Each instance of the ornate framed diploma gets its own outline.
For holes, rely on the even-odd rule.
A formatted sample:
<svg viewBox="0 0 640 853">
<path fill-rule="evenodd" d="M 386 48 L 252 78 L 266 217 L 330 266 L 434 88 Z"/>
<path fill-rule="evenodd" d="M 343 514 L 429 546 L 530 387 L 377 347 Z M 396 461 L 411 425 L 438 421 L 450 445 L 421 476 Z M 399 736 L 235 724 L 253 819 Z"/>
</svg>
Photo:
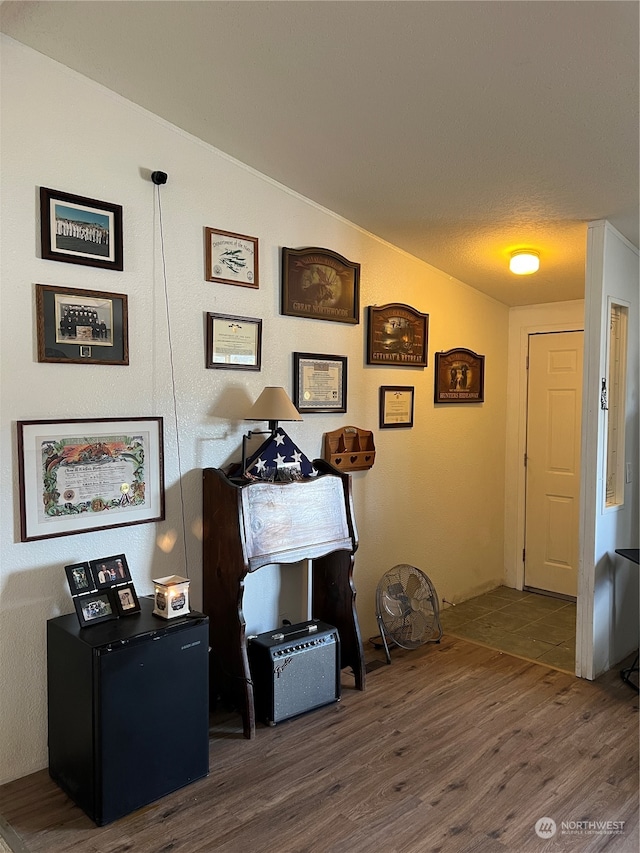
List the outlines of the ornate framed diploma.
<svg viewBox="0 0 640 853">
<path fill-rule="evenodd" d="M 380 413 L 379 428 L 408 428 L 413 427 L 414 397 L 414 386 L 380 386 Z"/>
<path fill-rule="evenodd" d="M 347 356 L 341 356 L 293 352 L 294 364 L 294 389 L 293 398 L 294 404 L 300 413 L 323 413 L 332 412 L 343 413 L 347 411 Z"/>
<path fill-rule="evenodd" d="M 28 421 L 17 423 L 21 542 L 162 520 L 164 516 L 163 425 L 161 416 L 137 419 L 124 418 Z"/>
<path fill-rule="evenodd" d="M 240 317 L 222 314 L 207 313 L 206 368 L 219 368 L 253 370 L 261 370 L 261 362 L 262 320 L 254 318 Z"/>
</svg>

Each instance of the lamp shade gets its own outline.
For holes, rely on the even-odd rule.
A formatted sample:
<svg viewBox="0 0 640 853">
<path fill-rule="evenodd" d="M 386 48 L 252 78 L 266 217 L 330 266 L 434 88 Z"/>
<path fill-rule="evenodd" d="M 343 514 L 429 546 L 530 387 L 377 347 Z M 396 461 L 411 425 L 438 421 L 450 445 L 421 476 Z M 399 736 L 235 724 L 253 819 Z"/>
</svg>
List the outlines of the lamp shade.
<svg viewBox="0 0 640 853">
<path fill-rule="evenodd" d="M 278 386 L 269 386 L 264 388 L 246 416 L 245 420 L 251 420 L 275 422 L 282 421 L 301 421 L 302 417 L 283 388 Z"/>
<path fill-rule="evenodd" d="M 537 272 L 540 265 L 539 254 L 533 250 L 525 249 L 512 252 L 509 264 L 510 271 L 518 275 L 528 275 Z"/>
</svg>

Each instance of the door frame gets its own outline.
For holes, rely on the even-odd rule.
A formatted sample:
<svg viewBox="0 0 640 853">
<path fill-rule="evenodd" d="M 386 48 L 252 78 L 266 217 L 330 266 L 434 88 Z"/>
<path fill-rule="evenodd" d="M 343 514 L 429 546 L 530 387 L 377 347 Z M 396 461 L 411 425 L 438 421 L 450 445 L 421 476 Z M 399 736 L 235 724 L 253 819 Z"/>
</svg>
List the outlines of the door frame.
<svg viewBox="0 0 640 853">
<path fill-rule="evenodd" d="M 525 392 L 525 409 L 524 442 L 522 454 L 522 469 L 524 496 L 523 503 L 522 534 L 522 549 L 524 554 L 526 542 L 526 520 L 527 508 L 526 504 L 527 478 L 527 467 L 524 461 L 528 446 L 529 400 L 529 366 L 530 338 L 534 336 L 574 333 L 583 333 L 583 362 L 584 360 L 584 329 L 555 329 L 546 331 L 528 331 L 526 338 L 526 352 L 524 362 L 526 387 Z M 522 585 L 517 589 L 524 589 L 526 578 L 526 563 L 524 559 L 520 562 L 520 571 L 522 579 Z M 583 372 L 581 395 L 584 388 L 584 370 Z M 576 586 L 578 591 L 580 586 L 578 577 Z M 549 591 L 543 590 L 551 595 L 556 594 Z M 580 444 L 581 433 L 578 437 L 578 443 Z M 579 576 L 579 567 L 575 568 Z M 581 547 L 578 543 L 578 554 Z M 561 595 L 558 597 L 566 597 Z"/>
<path fill-rule="evenodd" d="M 515 367 L 511 375 L 508 397 L 512 402 L 507 411 L 508 426 L 507 431 L 507 459 L 512 461 L 507 463 L 506 496 L 515 495 L 516 501 L 505 500 L 505 578 L 507 585 L 522 591 L 524 583 L 524 563 L 522 559 L 525 537 L 525 515 L 526 473 L 524 463 L 526 446 L 528 377 L 527 363 L 529 335 L 557 332 L 585 331 L 583 320 L 567 319 L 567 322 L 535 322 L 521 326 L 512 333 L 518 335 L 517 339 L 512 341 L 512 348 L 516 349 L 512 363 Z M 567 313 L 575 315 L 578 310 L 575 303 L 547 304 L 547 314 L 560 313 L 563 305 L 568 307 Z"/>
</svg>

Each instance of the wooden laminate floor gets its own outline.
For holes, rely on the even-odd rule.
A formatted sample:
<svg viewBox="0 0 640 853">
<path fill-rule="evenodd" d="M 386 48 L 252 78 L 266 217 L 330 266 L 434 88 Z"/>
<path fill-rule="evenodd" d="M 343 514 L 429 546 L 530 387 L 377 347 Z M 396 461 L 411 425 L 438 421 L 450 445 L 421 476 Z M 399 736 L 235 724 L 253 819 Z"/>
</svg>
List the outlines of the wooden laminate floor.
<svg viewBox="0 0 640 853">
<path fill-rule="evenodd" d="M 638 851 L 638 695 L 620 680 L 617 669 L 594 683 L 447 635 L 441 642 L 410 652 L 394 648 L 391 663 L 369 671 L 366 692 L 355 691 L 350 674 L 344 673 L 342 701 L 270 728 L 260 725 L 255 740 L 244 740 L 237 714 L 211 715 L 210 776 L 110 825 L 98 829 L 42 771 L 0 787 L 0 813 L 25 853 L 345 853 L 541 853 L 545 851 Z M 557 828 L 553 837 L 539 838 L 533 827 L 541 817 L 554 820 Z"/>
</svg>

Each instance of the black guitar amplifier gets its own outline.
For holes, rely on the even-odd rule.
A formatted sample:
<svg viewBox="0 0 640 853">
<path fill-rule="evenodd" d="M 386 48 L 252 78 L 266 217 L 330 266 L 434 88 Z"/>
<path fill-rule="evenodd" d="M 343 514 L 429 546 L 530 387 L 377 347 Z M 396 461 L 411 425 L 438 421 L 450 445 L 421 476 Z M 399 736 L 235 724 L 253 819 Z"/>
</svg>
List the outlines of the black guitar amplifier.
<svg viewBox="0 0 640 853">
<path fill-rule="evenodd" d="M 313 620 L 288 626 L 249 638 L 248 651 L 251 674 L 253 683 L 256 717 L 272 725 L 289 718 L 339 700 L 340 696 L 340 641 L 337 629 L 320 621 Z"/>
</svg>

